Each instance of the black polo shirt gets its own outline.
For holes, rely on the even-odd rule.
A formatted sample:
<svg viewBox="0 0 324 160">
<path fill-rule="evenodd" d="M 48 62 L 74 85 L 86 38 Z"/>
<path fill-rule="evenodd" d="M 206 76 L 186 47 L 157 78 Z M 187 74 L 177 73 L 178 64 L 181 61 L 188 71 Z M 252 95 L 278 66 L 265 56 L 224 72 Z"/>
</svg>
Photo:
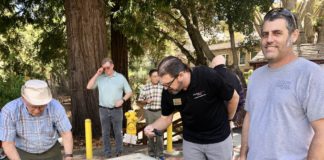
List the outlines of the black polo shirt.
<svg viewBox="0 0 324 160">
<path fill-rule="evenodd" d="M 232 97 L 234 90 L 231 86 L 224 82 L 220 75 L 212 69 L 204 66 L 192 68 L 190 85 L 186 91 L 180 91 L 177 95 L 170 94 L 167 90 L 163 90 L 162 95 L 162 115 L 167 116 L 178 110 L 181 114 L 183 125 L 183 138 L 188 141 L 200 144 L 207 144 L 220 142 L 226 139 L 230 133 L 230 128 L 228 120 L 227 107 L 224 103 L 224 101 L 229 101 Z"/>
</svg>

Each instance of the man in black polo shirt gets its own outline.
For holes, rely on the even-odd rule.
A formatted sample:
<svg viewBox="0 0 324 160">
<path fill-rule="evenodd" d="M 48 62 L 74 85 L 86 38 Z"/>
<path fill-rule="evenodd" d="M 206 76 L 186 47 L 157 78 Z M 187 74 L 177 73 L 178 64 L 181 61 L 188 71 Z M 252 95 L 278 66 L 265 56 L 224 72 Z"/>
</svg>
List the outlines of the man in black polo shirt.
<svg viewBox="0 0 324 160">
<path fill-rule="evenodd" d="M 231 86 L 224 82 L 220 75 L 212 69 L 204 66 L 198 67 L 194 67 L 192 70 L 178 58 L 170 56 L 163 59 L 158 66 L 158 71 L 161 83 L 164 87 L 162 94 L 162 116 L 153 123 L 145 128 L 145 134 L 150 137 L 154 136 L 153 129 L 162 130 L 166 129 L 172 122 L 173 114 L 175 111 L 179 111 L 181 115 L 183 124 L 183 152 L 185 160 L 201 160 L 205 159 L 212 160 L 230 160 L 232 153 L 232 140 L 230 134 L 230 128 L 228 120 L 233 118 L 235 113 L 239 98 L 238 94 Z M 228 106 L 225 106 L 224 101 L 228 101 Z"/>
</svg>

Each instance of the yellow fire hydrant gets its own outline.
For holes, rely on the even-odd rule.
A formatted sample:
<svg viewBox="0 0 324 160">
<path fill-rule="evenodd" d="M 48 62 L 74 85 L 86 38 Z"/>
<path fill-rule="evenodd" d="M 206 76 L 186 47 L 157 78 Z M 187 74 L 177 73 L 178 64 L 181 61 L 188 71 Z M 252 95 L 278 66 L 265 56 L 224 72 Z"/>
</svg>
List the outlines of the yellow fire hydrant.
<svg viewBox="0 0 324 160">
<path fill-rule="evenodd" d="M 127 119 L 126 134 L 125 133 L 123 142 L 125 143 L 136 144 L 137 138 L 137 133 L 136 126 L 138 119 L 135 111 L 131 110 L 129 110 L 129 111 L 125 113 L 126 119 Z"/>
</svg>

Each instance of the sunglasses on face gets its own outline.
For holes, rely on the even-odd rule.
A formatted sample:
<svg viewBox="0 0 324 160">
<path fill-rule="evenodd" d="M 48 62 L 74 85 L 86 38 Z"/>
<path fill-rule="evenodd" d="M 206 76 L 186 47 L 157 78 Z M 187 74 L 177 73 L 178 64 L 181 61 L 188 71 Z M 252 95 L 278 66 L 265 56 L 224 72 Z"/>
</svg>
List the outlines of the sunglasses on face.
<svg viewBox="0 0 324 160">
<path fill-rule="evenodd" d="M 295 17 L 290 10 L 283 8 L 275 8 L 271 10 L 265 15 L 265 19 L 268 18 L 274 17 L 279 16 L 283 16 L 289 19 L 292 19 L 293 23 L 295 29 L 298 29 L 298 25 Z"/>
<path fill-rule="evenodd" d="M 109 67 L 103 67 L 104 70 L 109 70 L 111 68 Z"/>
</svg>

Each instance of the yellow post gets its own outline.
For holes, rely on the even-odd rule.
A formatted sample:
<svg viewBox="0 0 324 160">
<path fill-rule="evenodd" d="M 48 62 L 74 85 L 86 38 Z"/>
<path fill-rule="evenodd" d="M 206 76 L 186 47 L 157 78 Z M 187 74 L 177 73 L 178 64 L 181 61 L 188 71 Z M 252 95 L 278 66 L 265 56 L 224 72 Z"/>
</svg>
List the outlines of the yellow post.
<svg viewBox="0 0 324 160">
<path fill-rule="evenodd" d="M 167 152 L 171 153 L 172 151 L 173 153 L 173 148 L 172 144 L 173 146 L 172 137 L 172 123 L 168 126 L 167 131 Z"/>
<path fill-rule="evenodd" d="M 91 160 L 93 158 L 92 147 L 92 134 L 91 125 L 91 121 L 90 119 L 86 119 L 85 122 L 85 133 L 86 149 L 86 158 L 87 160 Z"/>
</svg>

